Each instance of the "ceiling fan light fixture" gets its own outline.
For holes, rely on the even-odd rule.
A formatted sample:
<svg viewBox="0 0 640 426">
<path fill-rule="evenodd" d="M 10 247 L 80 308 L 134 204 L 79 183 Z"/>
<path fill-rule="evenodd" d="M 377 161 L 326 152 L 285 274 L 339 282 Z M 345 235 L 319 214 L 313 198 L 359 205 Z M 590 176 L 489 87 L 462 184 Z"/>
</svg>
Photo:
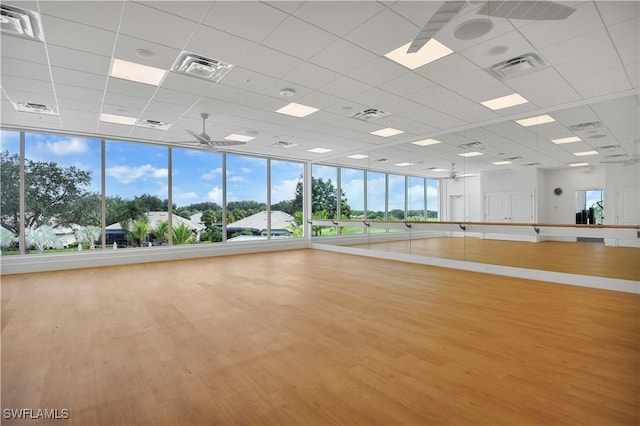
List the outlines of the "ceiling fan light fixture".
<svg viewBox="0 0 640 426">
<path fill-rule="evenodd" d="M 234 65 L 220 61 L 215 59 L 209 58 L 189 52 L 183 50 L 170 70 L 174 72 L 186 75 L 211 81 L 218 83 L 232 69 Z"/>
</svg>

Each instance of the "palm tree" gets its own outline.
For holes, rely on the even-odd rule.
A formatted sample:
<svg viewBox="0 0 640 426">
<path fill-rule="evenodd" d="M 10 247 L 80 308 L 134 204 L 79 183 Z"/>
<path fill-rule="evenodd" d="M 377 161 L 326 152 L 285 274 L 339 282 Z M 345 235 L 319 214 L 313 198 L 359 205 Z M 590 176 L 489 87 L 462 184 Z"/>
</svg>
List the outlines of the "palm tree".
<svg viewBox="0 0 640 426">
<path fill-rule="evenodd" d="M 55 238 L 55 234 L 52 227 L 48 225 L 44 225 L 34 229 L 29 228 L 25 229 L 25 242 L 29 247 L 34 246 L 38 251 L 38 253 L 43 253 L 44 248 L 53 247 L 57 247 L 57 243 Z"/>
<path fill-rule="evenodd" d="M 88 243 L 91 250 L 95 250 L 95 243 L 101 236 L 101 228 L 97 226 L 84 226 L 79 228 L 75 231 L 75 235 L 76 239 L 80 244 L 84 243 Z"/>
<path fill-rule="evenodd" d="M 4 249 L 5 248 L 10 247 L 15 240 L 15 236 L 12 232 L 7 229 L 3 227 L 0 227 L 0 248 Z"/>
<path fill-rule="evenodd" d="M 134 241 L 138 241 L 141 248 L 144 244 L 144 242 L 149 232 L 149 223 L 147 218 L 142 219 L 138 219 L 133 222 L 132 227 L 131 234 Z"/>
<path fill-rule="evenodd" d="M 319 219 L 324 220 L 328 219 L 328 214 L 327 210 L 322 209 L 324 210 L 317 211 L 313 214 L 313 218 L 315 219 Z M 322 230 L 326 228 L 327 228 L 327 226 L 317 225 L 312 225 L 312 229 L 314 237 L 315 236 L 319 236 L 322 234 Z"/>
<path fill-rule="evenodd" d="M 192 243 L 194 241 L 195 237 L 192 231 L 188 228 L 186 224 L 182 223 L 180 225 L 173 227 L 173 244 L 177 245 L 188 244 Z"/>
<path fill-rule="evenodd" d="M 168 242 L 169 232 L 168 223 L 167 221 L 163 221 L 158 223 L 157 223 L 156 227 L 151 231 L 152 233 L 160 244 L 167 242 Z"/>
</svg>

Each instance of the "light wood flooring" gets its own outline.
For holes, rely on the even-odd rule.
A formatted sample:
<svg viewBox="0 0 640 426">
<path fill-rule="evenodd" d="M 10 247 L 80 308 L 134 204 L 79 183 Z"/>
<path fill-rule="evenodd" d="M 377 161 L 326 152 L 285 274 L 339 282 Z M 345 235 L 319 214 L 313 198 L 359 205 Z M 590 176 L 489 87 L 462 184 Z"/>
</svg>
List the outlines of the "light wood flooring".
<svg viewBox="0 0 640 426">
<path fill-rule="evenodd" d="M 484 239 L 471 237 L 459 238 L 425 238 L 399 241 L 352 245 L 354 247 L 467 261 L 567 273 L 640 281 L 640 248 L 606 246 L 602 243 L 546 241 L 537 243 Z"/>
<path fill-rule="evenodd" d="M 638 425 L 640 384 L 640 299 L 637 295 L 473 273 L 308 249 L 291 251 L 2 277 L 2 408 L 69 408 L 70 419 L 46 422 L 3 420 L 1 424 L 106 425 L 373 425 Z"/>
</svg>

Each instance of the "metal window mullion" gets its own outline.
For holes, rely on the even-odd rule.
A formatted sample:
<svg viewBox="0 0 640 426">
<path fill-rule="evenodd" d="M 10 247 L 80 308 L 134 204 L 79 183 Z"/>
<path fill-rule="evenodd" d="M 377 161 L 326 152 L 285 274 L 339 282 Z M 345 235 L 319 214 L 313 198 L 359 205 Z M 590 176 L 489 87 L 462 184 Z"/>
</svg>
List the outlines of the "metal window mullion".
<svg viewBox="0 0 640 426">
<path fill-rule="evenodd" d="M 172 190 L 173 192 L 172 183 L 172 160 L 173 152 L 171 147 L 168 147 L 168 222 L 168 242 L 169 246 L 173 245 L 173 220 L 172 197 Z"/>
<path fill-rule="evenodd" d="M 407 221 L 408 219 L 408 190 L 409 176 L 405 174 L 404 179 L 404 220 Z"/>
<path fill-rule="evenodd" d="M 106 218 L 107 214 L 106 197 L 106 143 L 104 139 L 101 139 L 101 229 L 101 245 L 103 250 L 107 249 L 106 248 Z"/>
<path fill-rule="evenodd" d="M 266 179 L 267 201 L 267 239 L 270 240 L 272 231 L 271 200 L 271 158 L 267 158 L 267 175 Z"/>
<path fill-rule="evenodd" d="M 342 167 L 336 167 L 337 172 L 336 183 L 336 196 L 337 200 L 336 213 L 336 221 L 340 221 L 342 214 L 341 209 L 342 211 L 341 204 L 341 192 L 342 194 L 341 185 L 341 173 Z M 336 236 L 340 236 L 340 226 L 336 225 Z"/>
<path fill-rule="evenodd" d="M 227 241 L 227 205 L 227 176 L 226 169 L 227 171 L 226 153 L 222 153 L 222 215 L 222 241 L 223 243 Z"/>
<path fill-rule="evenodd" d="M 26 254 L 25 239 L 25 176 L 25 131 L 20 131 L 20 141 L 19 172 L 19 244 L 20 254 L 22 255 Z"/>
<path fill-rule="evenodd" d="M 308 239 L 312 239 L 312 228 L 309 222 L 312 217 L 312 163 L 308 161 L 304 163 L 303 176 L 303 218 L 304 236 Z"/>
</svg>

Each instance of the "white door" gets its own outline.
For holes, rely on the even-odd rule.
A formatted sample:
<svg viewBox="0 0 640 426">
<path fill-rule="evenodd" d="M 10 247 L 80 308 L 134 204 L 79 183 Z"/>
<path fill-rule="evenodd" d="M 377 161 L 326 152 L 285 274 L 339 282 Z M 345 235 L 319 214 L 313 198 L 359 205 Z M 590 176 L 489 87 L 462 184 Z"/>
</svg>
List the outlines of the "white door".
<svg viewBox="0 0 640 426">
<path fill-rule="evenodd" d="M 509 213 L 507 210 L 506 200 L 507 201 L 506 193 L 502 192 L 495 192 L 493 193 L 487 193 L 485 196 L 485 221 L 490 222 L 508 222 Z"/>
<path fill-rule="evenodd" d="M 488 222 L 506 222 L 529 223 L 533 222 L 533 204 L 532 193 L 526 192 L 493 192 L 485 194 L 485 220 Z"/>
<path fill-rule="evenodd" d="M 629 186 L 627 187 L 620 187 L 617 191 L 617 219 L 616 224 L 621 225 L 636 225 L 640 224 L 640 186 Z M 605 221 L 607 218 L 605 210 Z"/>
<path fill-rule="evenodd" d="M 461 222 L 465 221 L 465 202 L 464 195 L 451 195 L 449 203 L 450 211 L 450 221 L 455 222 Z"/>
<path fill-rule="evenodd" d="M 511 222 L 520 223 L 533 223 L 533 217 L 532 194 L 525 192 L 511 192 L 509 196 L 510 213 L 509 217 Z"/>
</svg>

